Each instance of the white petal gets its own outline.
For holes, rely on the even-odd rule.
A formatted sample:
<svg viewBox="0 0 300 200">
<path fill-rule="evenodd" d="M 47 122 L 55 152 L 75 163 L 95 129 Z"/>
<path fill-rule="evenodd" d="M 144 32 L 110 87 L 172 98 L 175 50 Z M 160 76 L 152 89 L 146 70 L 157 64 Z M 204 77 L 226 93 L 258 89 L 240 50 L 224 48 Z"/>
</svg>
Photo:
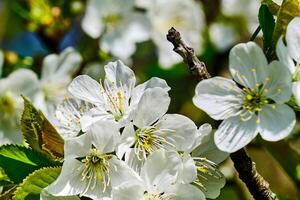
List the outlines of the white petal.
<svg viewBox="0 0 300 200">
<path fill-rule="evenodd" d="M 86 112 L 81 118 L 80 120 L 81 128 L 83 132 L 86 132 L 92 124 L 97 122 L 100 121 L 106 121 L 104 120 L 111 121 L 115 121 L 114 117 L 105 110 L 104 111 L 103 107 L 97 106 L 99 107 L 95 107 Z"/>
<path fill-rule="evenodd" d="M 100 85 L 98 82 L 86 75 L 80 75 L 73 79 L 68 88 L 68 91 L 75 97 L 88 102 L 92 103 L 96 105 L 102 105 L 103 103 L 103 98 L 100 92 Z"/>
<path fill-rule="evenodd" d="M 265 80 L 264 89 L 265 87 L 264 93 L 266 96 L 272 99 L 277 103 L 281 104 L 287 102 L 290 98 L 292 94 L 292 77 L 290 71 L 284 65 L 284 64 L 278 61 L 273 61 L 269 66 L 269 78 L 266 82 Z"/>
<path fill-rule="evenodd" d="M 194 143 L 190 142 L 195 140 L 197 135 L 196 134 L 197 128 L 193 121 L 186 117 L 182 115 L 176 114 L 166 114 L 158 121 L 156 126 L 158 130 L 164 130 L 162 129 L 172 130 L 170 131 L 163 131 L 157 134 L 164 138 L 169 142 L 175 145 L 177 151 L 185 151 L 189 149 L 193 144 Z"/>
<path fill-rule="evenodd" d="M 106 75 L 106 81 L 107 81 L 109 85 L 115 85 L 119 88 L 125 87 L 129 90 L 126 92 L 129 92 L 128 96 L 130 96 L 131 90 L 134 88 L 136 80 L 134 73 L 129 67 L 124 64 L 123 63 L 123 62 L 119 60 L 115 62 L 110 62 L 106 65 L 104 67 Z"/>
<path fill-rule="evenodd" d="M 152 78 L 145 82 L 136 86 L 133 90 L 132 93 L 130 104 L 131 107 L 135 107 L 138 103 L 141 97 L 146 90 L 150 88 L 154 88 L 157 87 L 165 89 L 167 91 L 169 91 L 171 89 L 167 84 L 167 82 L 163 79 L 155 77 L 152 77 Z"/>
<path fill-rule="evenodd" d="M 215 132 L 209 132 L 201 130 L 201 126 L 198 131 L 199 135 L 201 135 L 201 140 L 193 151 L 192 154 L 193 157 L 201 157 L 206 158 L 211 161 L 212 161 L 217 164 L 220 163 L 226 159 L 229 155 L 227 152 L 224 152 L 218 149 L 216 145 L 214 140 L 214 136 Z"/>
<path fill-rule="evenodd" d="M 82 20 L 82 24 L 81 24 L 83 29 L 87 34 L 93 38 L 98 38 L 102 32 L 104 28 L 104 25 L 102 21 L 103 13 L 102 5 L 102 1 L 94 0 L 89 0 L 87 4 L 87 6 L 85 14 Z"/>
<path fill-rule="evenodd" d="M 128 150 L 127 151 L 125 154 L 125 161 L 127 165 L 135 171 L 140 174 L 141 169 L 145 161 L 146 160 L 140 160 L 137 156 L 133 148 L 132 148 Z"/>
<path fill-rule="evenodd" d="M 295 98 L 298 106 L 300 106 L 300 82 L 293 82 L 292 85 L 292 91 Z"/>
<path fill-rule="evenodd" d="M 283 42 L 283 37 L 280 37 L 278 40 L 276 48 L 276 53 L 280 61 L 284 63 L 285 64 L 284 66 L 288 67 L 288 68 L 292 74 L 295 72 L 295 65 L 293 61 L 288 52 L 287 48 Z"/>
<path fill-rule="evenodd" d="M 242 148 L 252 141 L 252 139 L 256 136 L 258 132 L 257 125 L 257 121 L 256 116 L 252 116 L 252 118 L 246 121 L 242 121 L 240 120 L 240 116 L 236 116 L 225 120 L 222 122 L 215 134 L 215 143 L 220 150 L 227 152 L 234 152 Z"/>
<path fill-rule="evenodd" d="M 214 199 L 218 197 L 220 193 L 220 189 L 224 187 L 225 185 L 225 178 L 223 174 L 218 170 L 216 165 L 210 161 L 205 158 L 201 161 L 200 160 L 201 165 L 198 167 L 201 167 L 205 170 L 198 170 L 198 179 L 197 181 L 201 183 L 203 186 L 198 188 L 202 190 L 202 192 L 205 194 L 206 198 Z"/>
<path fill-rule="evenodd" d="M 135 133 L 134 129 L 133 124 L 131 124 L 131 123 L 127 125 L 122 132 L 121 136 L 120 143 L 117 148 L 116 153 L 119 159 L 122 159 L 124 155 L 130 148 L 134 143 L 135 139 Z"/>
<path fill-rule="evenodd" d="M 22 94 L 28 97 L 32 97 L 37 91 L 39 84 L 39 80 L 38 82 L 37 76 L 33 71 L 26 69 L 18 69 L 10 74 L 5 80 L 4 78 L 5 82 L 2 84 L 6 85 L 6 89 L 9 90 L 13 91 L 16 95 L 20 95 Z"/>
<path fill-rule="evenodd" d="M 231 49 L 229 57 L 229 68 L 232 75 L 235 81 L 244 86 L 248 88 L 255 88 L 257 84 L 263 84 L 268 74 L 267 68 L 268 64 L 267 60 L 262 50 L 258 45 L 253 42 L 249 42 L 247 43 L 242 43 L 237 45 Z"/>
<path fill-rule="evenodd" d="M 150 155 L 147 159 L 141 170 L 141 177 L 145 182 L 147 186 L 147 190 L 148 189 L 155 185 L 163 191 L 164 189 L 165 188 L 169 186 L 175 181 L 177 172 L 178 166 L 180 162 L 178 158 L 178 153 L 176 152 L 167 152 L 163 150 L 158 150 Z"/>
<path fill-rule="evenodd" d="M 177 181 L 180 183 L 191 183 L 196 180 L 197 176 L 197 169 L 194 161 L 190 155 L 191 154 L 184 154 L 182 155 L 180 159 L 181 159 L 181 164 L 179 165 L 178 172 L 178 177 Z"/>
<path fill-rule="evenodd" d="M 119 142 L 120 136 L 118 127 L 114 122 L 106 121 L 98 121 L 90 126 L 87 132 L 87 134 L 91 134 L 93 146 L 94 145 L 100 152 L 105 153 L 110 153 L 115 151 L 116 146 Z"/>
<path fill-rule="evenodd" d="M 299 31 L 300 23 L 300 17 L 296 17 L 288 24 L 287 28 L 286 37 L 288 51 L 290 55 L 296 62 L 300 62 L 300 29 Z"/>
<path fill-rule="evenodd" d="M 129 182 L 125 182 L 119 186 L 114 188 L 112 191 L 112 199 L 117 200 L 139 200 L 143 199 L 144 191 L 144 189 L 142 185 L 136 182 L 128 181 Z"/>
<path fill-rule="evenodd" d="M 141 180 L 138 174 L 132 169 L 123 161 L 119 160 L 115 157 L 113 157 L 113 158 L 109 160 L 110 166 L 112 166 L 112 168 L 109 172 L 109 174 L 111 181 L 111 185 L 112 187 L 116 187 L 120 185 L 126 181 L 137 182 L 141 182 Z"/>
<path fill-rule="evenodd" d="M 58 55 L 56 54 L 51 54 L 46 57 L 43 61 L 43 66 L 42 70 L 41 79 L 47 79 L 51 77 L 56 78 L 64 78 L 67 76 L 72 76 L 78 69 L 82 60 L 81 56 L 76 50 L 71 47 L 65 49 L 62 53 Z"/>
<path fill-rule="evenodd" d="M 45 188 L 45 189 L 48 193 L 53 195 L 56 196 L 71 196 L 80 194 L 85 190 L 87 186 L 87 182 L 80 181 L 82 177 L 81 173 L 82 173 L 78 168 L 83 165 L 82 164 L 81 162 L 75 159 L 67 159 L 66 161 L 65 159 L 63 166 L 62 165 L 62 170 L 59 176 L 52 184 Z"/>
<path fill-rule="evenodd" d="M 172 196 L 174 200 L 204 200 L 206 199 L 204 193 L 203 195 L 202 191 L 197 188 L 197 187 L 190 184 L 177 184 L 171 187 L 169 193 L 172 194 L 172 193 L 175 194 L 174 197 Z"/>
<path fill-rule="evenodd" d="M 72 98 L 67 98 L 59 105 L 57 107 L 55 114 L 56 117 L 59 122 L 59 127 L 58 125 L 59 132 L 64 138 L 68 138 L 77 136 L 77 135 L 81 129 L 81 126 L 80 121 L 85 112 L 88 112 L 89 109 L 93 108 L 92 104 Z"/>
<path fill-rule="evenodd" d="M 263 107 L 261 112 L 259 113 L 260 121 L 261 122 L 259 126 L 262 138 L 268 141 L 277 141 L 282 139 L 288 136 L 291 132 L 294 127 L 296 122 L 296 118 L 295 113 L 290 107 L 284 104 L 282 105 L 276 104 L 272 104 L 274 105 L 267 105 Z"/>
<path fill-rule="evenodd" d="M 87 134 L 83 134 L 80 136 L 68 139 L 65 140 L 64 147 L 64 157 L 65 159 L 72 158 L 77 158 L 86 156 L 90 149 L 92 144 L 92 140 L 91 135 Z"/>
<path fill-rule="evenodd" d="M 133 118 L 133 124 L 140 128 L 152 124 L 160 118 L 167 112 L 170 102 L 170 98 L 167 91 L 161 88 L 153 88 L 146 91 L 145 91 L 140 100 L 136 109 Z"/>
<path fill-rule="evenodd" d="M 195 95 L 193 99 L 193 103 L 198 107 L 206 112 L 211 117 L 216 120 L 225 119 L 239 114 L 239 111 L 241 107 L 241 102 L 243 93 L 232 80 L 220 77 L 215 77 L 205 80 L 201 81 L 196 87 L 195 91 Z"/>
</svg>

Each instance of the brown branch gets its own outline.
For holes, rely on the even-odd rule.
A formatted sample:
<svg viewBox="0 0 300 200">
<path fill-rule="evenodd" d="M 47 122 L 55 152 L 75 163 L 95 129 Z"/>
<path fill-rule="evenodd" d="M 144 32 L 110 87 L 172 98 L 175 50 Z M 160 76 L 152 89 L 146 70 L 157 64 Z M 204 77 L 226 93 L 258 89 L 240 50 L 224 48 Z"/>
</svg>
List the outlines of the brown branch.
<svg viewBox="0 0 300 200">
<path fill-rule="evenodd" d="M 176 29 L 172 27 L 169 31 L 167 35 L 167 40 L 171 42 L 174 46 L 173 50 L 181 56 L 186 64 L 187 64 L 192 74 L 200 81 L 211 77 L 206 68 L 205 64 L 198 59 L 195 53 L 193 48 L 187 46 L 183 41 L 180 34 Z"/>
<path fill-rule="evenodd" d="M 241 149 L 230 155 L 231 158 L 234 164 L 234 166 L 239 175 L 239 177 L 246 185 L 249 191 L 253 197 L 257 200 L 272 200 L 277 199 L 276 194 L 272 192 L 267 181 L 258 173 L 256 169 L 255 164 L 247 154 L 245 150 Z M 175 28 L 171 28 L 168 32 L 167 36 L 167 40 L 171 42 L 174 46 L 173 50 L 181 56 L 193 75 L 200 81 L 211 77 L 206 68 L 205 64 L 199 60 L 195 54 L 193 49 L 187 46 L 182 39 L 180 34 Z"/>
</svg>

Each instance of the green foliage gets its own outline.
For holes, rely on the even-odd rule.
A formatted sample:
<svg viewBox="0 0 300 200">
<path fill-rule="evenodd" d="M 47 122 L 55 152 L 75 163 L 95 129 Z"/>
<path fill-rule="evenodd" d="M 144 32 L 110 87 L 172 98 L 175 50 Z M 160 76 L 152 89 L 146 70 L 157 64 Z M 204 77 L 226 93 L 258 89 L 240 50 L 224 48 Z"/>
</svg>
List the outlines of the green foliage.
<svg viewBox="0 0 300 200">
<path fill-rule="evenodd" d="M 39 153 L 31 149 L 24 146 L 18 145 L 4 145 L 0 147 L 0 167 L 2 168 L 9 179 L 10 180 L 15 183 L 19 183 L 30 173 L 42 167 L 49 166 L 53 166 L 57 164 L 46 157 Z"/>
<path fill-rule="evenodd" d="M 298 16 L 300 16 L 300 5 L 299 0 L 283 0 L 282 4 L 279 10 L 277 15 L 277 19 L 273 36 L 273 40 L 276 42 L 279 38 L 280 36 L 285 34 L 288 23 L 295 17 Z"/>
<path fill-rule="evenodd" d="M 50 122 L 46 118 L 41 111 L 37 110 L 27 98 L 23 96 L 24 102 L 24 111 L 22 115 L 21 122 L 21 127 L 22 133 L 26 141 L 30 147 L 37 151 L 47 155 L 53 158 L 63 158 L 63 151 L 64 141 Z"/>
<path fill-rule="evenodd" d="M 43 188 L 47 187 L 49 185 L 57 178 L 60 173 L 61 169 L 61 167 L 49 167 L 47 168 L 43 168 L 35 171 L 25 178 L 23 181 L 16 190 L 14 194 L 13 200 L 18 200 L 31 199 L 31 200 L 35 199 L 39 200 L 39 195 Z"/>
<path fill-rule="evenodd" d="M 263 33 L 264 43 L 264 48 L 265 52 L 269 52 L 272 51 L 273 47 L 273 34 L 275 25 L 275 21 L 274 18 L 267 5 L 261 5 L 258 16 L 259 20 L 259 23 Z"/>
</svg>

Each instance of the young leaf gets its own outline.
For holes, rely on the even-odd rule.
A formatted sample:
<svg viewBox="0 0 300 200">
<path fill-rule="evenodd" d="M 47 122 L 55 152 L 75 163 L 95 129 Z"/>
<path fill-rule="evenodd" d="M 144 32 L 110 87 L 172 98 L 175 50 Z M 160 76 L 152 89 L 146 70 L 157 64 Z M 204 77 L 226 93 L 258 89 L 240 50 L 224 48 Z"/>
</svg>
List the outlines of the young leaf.
<svg viewBox="0 0 300 200">
<path fill-rule="evenodd" d="M 26 141 L 30 146 L 31 148 L 44 154 L 51 155 L 52 158 L 63 158 L 63 151 L 64 141 L 50 122 L 46 118 L 41 111 L 37 110 L 27 98 L 23 96 L 24 102 L 24 109 L 21 120 L 21 127 L 22 133 Z"/>
<path fill-rule="evenodd" d="M 0 166 L 4 171 L 8 178 L 15 183 L 19 183 L 30 173 L 39 168 L 47 166 L 53 166 L 57 164 L 46 157 L 39 153 L 31 149 L 24 146 L 19 145 L 15 145 L 9 144 L 11 145 L 4 145 L 0 147 Z"/>
<path fill-rule="evenodd" d="M 259 12 L 258 19 L 259 17 L 259 23 L 263 33 L 264 43 L 264 49 L 266 52 L 270 52 L 273 48 L 272 38 L 274 30 L 275 25 L 275 21 L 274 18 L 267 5 L 261 5 Z"/>
<path fill-rule="evenodd" d="M 60 173 L 61 169 L 61 167 L 46 167 L 48 168 L 43 168 L 35 171 L 26 177 L 22 183 L 21 183 L 17 189 L 14 194 L 15 194 L 13 198 L 15 200 L 20 200 L 29 199 L 29 196 L 31 200 L 35 199 L 39 199 L 40 194 L 43 188 L 47 187 L 49 185 L 57 178 Z"/>
<path fill-rule="evenodd" d="M 295 17 L 298 16 L 300 16 L 300 5 L 299 0 L 283 0 L 282 4 L 278 12 L 277 19 L 274 32 L 273 39 L 274 42 L 278 42 L 277 41 L 280 36 L 285 34 L 288 23 Z"/>
</svg>

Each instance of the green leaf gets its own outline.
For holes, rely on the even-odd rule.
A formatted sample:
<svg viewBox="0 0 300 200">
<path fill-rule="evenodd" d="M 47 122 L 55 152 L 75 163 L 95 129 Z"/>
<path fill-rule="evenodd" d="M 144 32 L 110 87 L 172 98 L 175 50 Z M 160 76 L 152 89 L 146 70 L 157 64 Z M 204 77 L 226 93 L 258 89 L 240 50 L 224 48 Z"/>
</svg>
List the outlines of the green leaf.
<svg viewBox="0 0 300 200">
<path fill-rule="evenodd" d="M 13 196 L 15 191 L 16 191 L 17 187 L 17 185 L 13 186 L 9 189 L 4 192 L 4 193 L 0 195 L 0 200 L 8 200 L 12 199 Z"/>
<path fill-rule="evenodd" d="M 23 96 L 24 102 L 24 109 L 21 120 L 21 127 L 22 133 L 25 139 L 29 146 L 35 150 L 44 154 L 49 155 L 53 158 L 63 158 L 64 141 L 58 133 L 54 127 L 46 118 L 41 111 L 37 110 L 27 98 Z"/>
<path fill-rule="evenodd" d="M 264 43 L 264 48 L 265 52 L 269 52 L 272 51 L 273 47 L 273 41 L 272 43 L 274 29 L 275 25 L 275 21 L 274 18 L 267 5 L 261 5 L 259 12 L 258 19 L 259 17 L 259 23 L 263 33 Z"/>
<path fill-rule="evenodd" d="M 274 32 L 273 39 L 274 42 L 278 42 L 277 41 L 281 35 L 285 35 L 287 26 L 288 24 L 294 17 L 299 16 L 300 16 L 300 5 L 299 0 L 283 0 L 282 4 L 279 10 L 277 15 L 277 19 Z"/>
<path fill-rule="evenodd" d="M 30 173 L 39 168 L 47 166 L 53 166 L 58 164 L 53 161 L 49 160 L 48 158 L 41 154 L 31 149 L 24 146 L 19 145 L 15 145 L 9 144 L 11 145 L 4 145 L 0 147 L 0 166 L 4 171 L 8 178 L 15 183 L 19 183 Z"/>
<path fill-rule="evenodd" d="M 21 183 L 15 192 L 15 194 L 13 198 L 13 200 L 20 200 L 29 199 L 29 196 L 31 200 L 35 199 L 39 199 L 39 194 L 41 193 L 42 189 L 46 187 L 56 180 L 56 179 L 59 175 L 61 170 L 61 167 L 46 167 L 48 168 L 43 168 L 35 171 L 25 178 L 23 182 Z"/>
<path fill-rule="evenodd" d="M 262 0 L 262 4 L 267 5 L 269 9 L 269 10 L 273 15 L 277 15 L 278 12 L 280 8 L 280 6 L 271 0 Z"/>
</svg>

